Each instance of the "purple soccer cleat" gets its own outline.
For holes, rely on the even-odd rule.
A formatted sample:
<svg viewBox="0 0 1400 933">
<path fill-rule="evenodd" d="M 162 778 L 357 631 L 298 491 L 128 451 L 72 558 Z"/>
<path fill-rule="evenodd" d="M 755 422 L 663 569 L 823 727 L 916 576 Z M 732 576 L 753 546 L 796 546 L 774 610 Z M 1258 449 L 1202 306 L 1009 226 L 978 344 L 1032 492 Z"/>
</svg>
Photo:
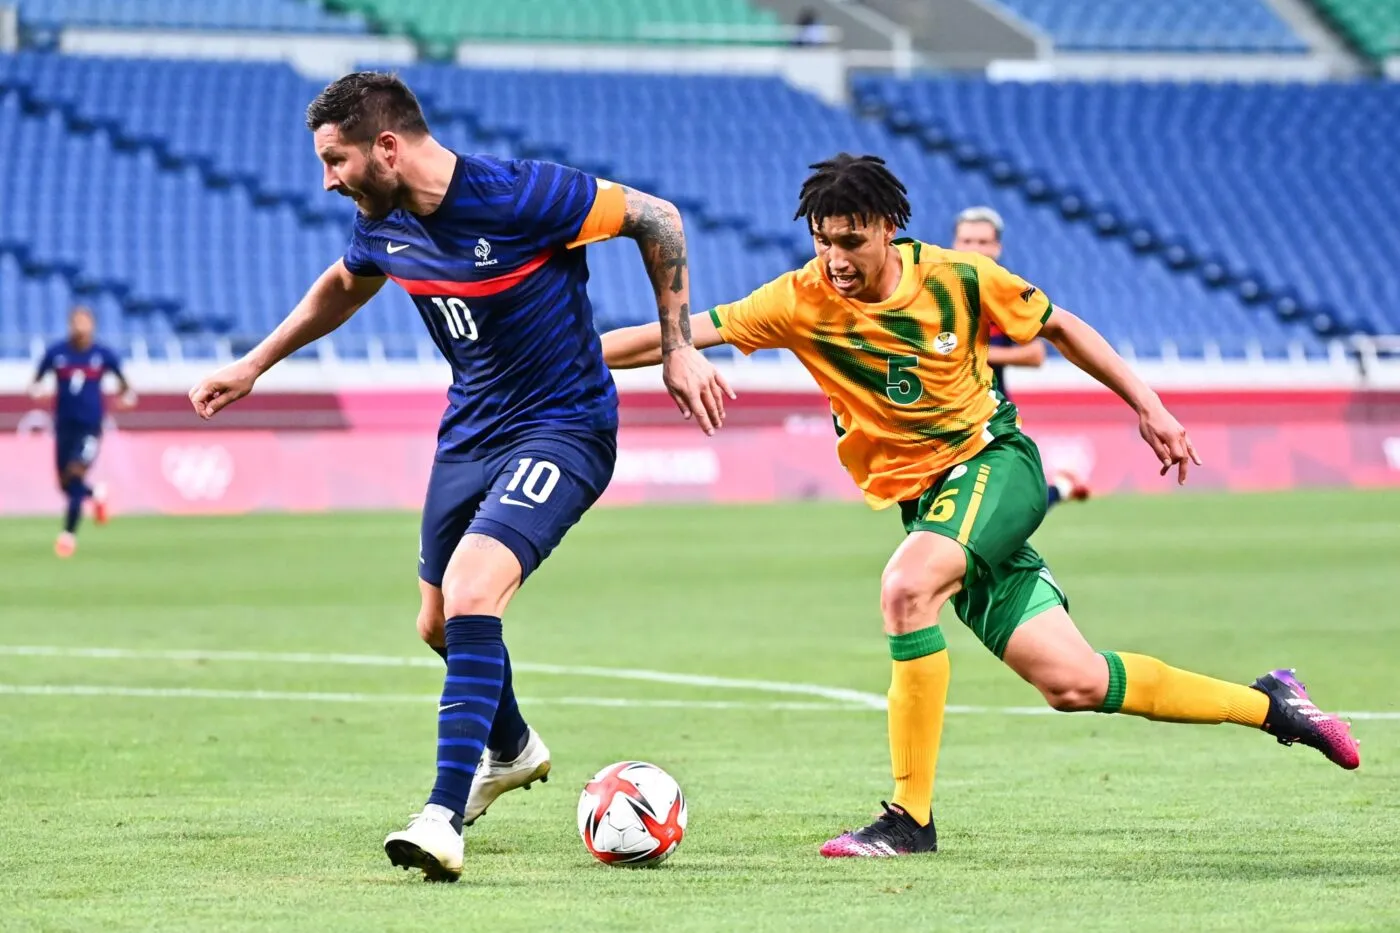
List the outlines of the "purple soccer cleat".
<svg viewBox="0 0 1400 933">
<path fill-rule="evenodd" d="M 1318 749 L 1332 762 L 1347 770 L 1357 769 L 1360 763 L 1359 742 L 1351 735 L 1350 725 L 1339 717 L 1320 711 L 1310 698 L 1305 687 L 1292 669 L 1279 669 L 1259 677 L 1251 686 L 1269 697 L 1270 707 L 1262 729 L 1275 737 L 1280 744 L 1291 745 L 1296 742 Z"/>
</svg>

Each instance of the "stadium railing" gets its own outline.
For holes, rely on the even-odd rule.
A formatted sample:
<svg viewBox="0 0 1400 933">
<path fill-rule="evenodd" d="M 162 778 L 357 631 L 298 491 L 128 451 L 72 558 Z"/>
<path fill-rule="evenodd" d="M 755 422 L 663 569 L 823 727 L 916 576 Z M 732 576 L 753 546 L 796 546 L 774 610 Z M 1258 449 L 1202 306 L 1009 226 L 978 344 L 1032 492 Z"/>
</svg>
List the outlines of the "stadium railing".
<svg viewBox="0 0 1400 933">
<path fill-rule="evenodd" d="M 18 16 L 16 8 L 12 6 L 0 5 L 0 52 L 11 52 L 18 48 L 19 41 Z"/>
<path fill-rule="evenodd" d="M 1392 388 L 1400 388 L 1400 335 L 1371 336 L 1358 334 L 1350 339 L 1349 344 L 1355 355 L 1356 362 L 1361 374 L 1363 385 Z"/>
</svg>

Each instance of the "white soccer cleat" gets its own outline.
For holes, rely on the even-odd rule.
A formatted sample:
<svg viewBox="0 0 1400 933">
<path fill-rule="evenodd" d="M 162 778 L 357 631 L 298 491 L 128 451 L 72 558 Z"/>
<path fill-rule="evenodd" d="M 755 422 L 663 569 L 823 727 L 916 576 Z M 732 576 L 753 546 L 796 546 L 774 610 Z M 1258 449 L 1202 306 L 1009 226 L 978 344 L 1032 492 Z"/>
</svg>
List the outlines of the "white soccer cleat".
<svg viewBox="0 0 1400 933">
<path fill-rule="evenodd" d="M 520 755 L 512 761 L 499 761 L 493 758 L 489 750 L 484 753 L 471 786 L 464 817 L 464 825 L 471 825 L 484 814 L 488 807 L 504 793 L 522 787 L 527 789 L 536 781 L 547 782 L 551 764 L 549 750 L 533 729 L 529 727 L 527 741 Z"/>
<path fill-rule="evenodd" d="M 464 857 L 464 843 L 462 834 L 458 833 L 447 816 L 434 807 L 426 807 L 423 813 L 415 814 L 405 830 L 389 834 L 384 841 L 384 849 L 392 864 L 408 870 L 412 868 L 422 869 L 426 881 L 453 882 L 458 880 L 463 869 Z"/>
</svg>

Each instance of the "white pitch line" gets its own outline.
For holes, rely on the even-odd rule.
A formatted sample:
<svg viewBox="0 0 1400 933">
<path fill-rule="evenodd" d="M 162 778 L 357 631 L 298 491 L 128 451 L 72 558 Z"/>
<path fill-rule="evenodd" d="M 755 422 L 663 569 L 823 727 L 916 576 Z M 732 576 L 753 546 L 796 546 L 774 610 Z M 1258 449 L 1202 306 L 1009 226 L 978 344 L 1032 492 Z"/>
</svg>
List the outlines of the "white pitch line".
<svg viewBox="0 0 1400 933">
<path fill-rule="evenodd" d="M 104 685 L 34 685 L 0 684 L 0 695 L 94 697 L 345 703 L 406 703 L 428 705 L 438 702 L 440 697 L 430 694 L 396 694 L 324 692 L 245 691 L 192 688 L 132 687 Z M 709 700 L 651 699 L 603 697 L 521 697 L 522 704 L 619 708 L 853 712 L 876 712 L 867 705 L 791 702 L 756 702 Z M 949 714 L 1030 716 L 1055 715 L 1056 711 L 1048 707 L 976 706 L 952 704 L 944 710 Z M 1351 712 L 1340 714 L 1353 719 L 1400 720 L 1400 712 Z"/>
<path fill-rule="evenodd" d="M 197 649 L 160 650 L 53 646 L 0 646 L 0 655 L 83 658 L 113 660 L 214 661 L 313 665 L 441 668 L 443 663 L 439 658 L 428 656 L 398 656 L 205 650 Z M 884 710 L 887 703 L 883 695 L 811 684 L 728 678 L 637 669 L 558 665 L 511 662 L 514 670 L 527 673 L 655 682 L 722 689 L 813 696 L 826 700 Z"/>
<path fill-rule="evenodd" d="M 96 697 L 123 697 L 134 698 L 346 703 L 409 703 L 427 706 L 439 702 L 438 695 L 420 694 L 379 694 L 328 692 L 247 691 L 194 688 L 129 687 L 101 685 L 34 685 L 0 684 L 0 695 Z M 520 702 L 532 705 L 551 705 L 619 708 L 662 708 L 730 710 L 741 709 L 799 711 L 866 711 L 865 707 L 836 705 L 827 703 L 722 701 L 599 697 L 539 697 L 520 698 Z"/>
<path fill-rule="evenodd" d="M 882 695 L 849 689 L 802 683 L 716 677 L 638 669 L 559 665 L 519 662 L 512 667 L 522 672 L 653 682 L 734 690 L 815 696 L 832 703 L 743 703 L 735 701 L 645 700 L 594 697 L 536 698 L 523 702 L 569 705 L 626 707 L 803 710 L 886 710 L 886 699 Z M 167 650 L 49 646 L 0 646 L 0 656 L 61 657 L 118 660 L 214 661 L 314 665 L 442 668 L 442 660 L 433 657 L 172 649 Z M 132 688 L 83 686 L 59 687 L 0 685 L 0 694 L 40 694 L 44 692 L 99 696 L 160 696 L 218 699 L 324 700 L 332 702 L 426 702 L 425 697 L 387 694 L 337 694 L 216 691 L 176 688 Z M 1050 707 L 948 705 L 947 714 L 1034 716 L 1056 714 Z M 1400 711 L 1358 711 L 1342 711 L 1338 715 L 1356 721 L 1400 721 Z"/>
</svg>

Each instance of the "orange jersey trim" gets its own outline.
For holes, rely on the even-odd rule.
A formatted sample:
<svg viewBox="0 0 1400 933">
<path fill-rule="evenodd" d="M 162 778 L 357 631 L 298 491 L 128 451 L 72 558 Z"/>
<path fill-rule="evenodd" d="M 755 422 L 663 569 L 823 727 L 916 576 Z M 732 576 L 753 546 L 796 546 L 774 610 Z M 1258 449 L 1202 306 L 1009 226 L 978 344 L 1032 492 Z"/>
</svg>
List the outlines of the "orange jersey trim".
<svg viewBox="0 0 1400 933">
<path fill-rule="evenodd" d="M 599 178 L 594 202 L 575 239 L 568 244 L 568 248 L 574 248 L 616 237 L 620 232 L 625 217 L 626 197 L 622 187 Z"/>
</svg>

